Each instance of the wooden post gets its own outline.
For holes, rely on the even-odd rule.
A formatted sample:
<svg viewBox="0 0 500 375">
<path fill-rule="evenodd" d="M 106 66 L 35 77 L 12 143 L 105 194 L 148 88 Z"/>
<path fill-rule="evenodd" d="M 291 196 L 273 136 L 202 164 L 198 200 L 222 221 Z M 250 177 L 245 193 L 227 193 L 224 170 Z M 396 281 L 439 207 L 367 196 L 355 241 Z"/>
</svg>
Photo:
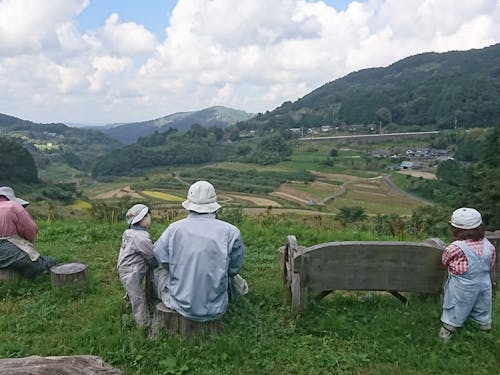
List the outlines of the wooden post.
<svg viewBox="0 0 500 375">
<path fill-rule="evenodd" d="M 155 339 L 163 328 L 170 334 L 175 335 L 180 335 L 184 337 L 189 337 L 199 333 L 207 333 L 216 334 L 222 332 L 222 324 L 220 320 L 217 320 L 205 322 L 198 322 L 190 320 L 177 313 L 177 312 L 168 308 L 161 302 L 156 305 L 150 330 L 149 336 L 151 339 Z"/>
<path fill-rule="evenodd" d="M 17 285 L 19 281 L 20 277 L 20 275 L 17 271 L 10 269 L 0 269 L 0 281 L 2 281 L 6 283 L 13 284 Z"/>
<path fill-rule="evenodd" d="M 494 267 L 492 274 L 491 272 L 491 277 L 493 285 L 496 287 L 500 284 L 500 230 L 495 230 L 497 231 L 491 232 L 487 231 L 485 234 L 486 238 L 491 242 L 496 249 L 497 254 L 496 259 L 496 263 Z"/>
<path fill-rule="evenodd" d="M 88 265 L 81 263 L 67 263 L 65 264 L 57 265 L 51 268 L 51 284 L 53 290 L 58 290 L 62 289 L 69 288 L 73 289 L 75 287 L 81 289 L 88 289 Z"/>
</svg>

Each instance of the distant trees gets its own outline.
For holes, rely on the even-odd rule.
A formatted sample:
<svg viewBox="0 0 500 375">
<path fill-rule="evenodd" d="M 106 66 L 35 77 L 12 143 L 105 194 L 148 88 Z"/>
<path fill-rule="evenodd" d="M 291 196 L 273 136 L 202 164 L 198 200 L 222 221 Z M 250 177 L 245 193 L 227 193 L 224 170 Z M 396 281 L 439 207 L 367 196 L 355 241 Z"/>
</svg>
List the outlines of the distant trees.
<svg viewBox="0 0 500 375">
<path fill-rule="evenodd" d="M 368 217 L 365 211 L 362 207 L 358 206 L 344 206 L 346 207 L 341 207 L 339 212 L 337 215 L 337 220 L 339 220 L 343 226 L 357 222 L 365 221 Z"/>
<path fill-rule="evenodd" d="M 436 177 L 440 180 L 448 184 L 456 186 L 462 186 L 463 182 L 463 171 L 460 162 L 457 160 L 448 160 L 440 163 L 437 168 Z"/>
<path fill-rule="evenodd" d="M 38 175 L 36 166 L 33 158 L 29 151 L 12 140 L 6 138 L 0 137 L 0 183 L 4 184 L 12 182 L 34 183 L 38 182 Z"/>
<path fill-rule="evenodd" d="M 274 164 L 284 159 L 292 154 L 292 147 L 285 139 L 280 133 L 274 133 L 263 138 L 257 146 L 256 149 L 251 156 L 249 160 L 255 163 L 265 165 Z"/>
<path fill-rule="evenodd" d="M 499 180 L 500 172 L 500 127 L 498 125 L 488 132 L 482 145 L 482 157 L 481 161 L 470 165 L 465 168 L 463 192 L 460 203 L 477 208 L 482 213 L 483 219 L 489 229 L 493 230 L 500 229 L 500 184 Z"/>
</svg>

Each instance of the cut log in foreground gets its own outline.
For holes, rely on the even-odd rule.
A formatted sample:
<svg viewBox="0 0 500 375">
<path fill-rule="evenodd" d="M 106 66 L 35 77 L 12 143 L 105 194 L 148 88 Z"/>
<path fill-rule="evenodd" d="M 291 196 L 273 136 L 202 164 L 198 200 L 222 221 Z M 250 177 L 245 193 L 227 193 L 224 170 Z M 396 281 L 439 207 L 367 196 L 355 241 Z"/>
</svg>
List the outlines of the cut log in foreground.
<svg viewBox="0 0 500 375">
<path fill-rule="evenodd" d="M 76 287 L 82 289 L 86 289 L 88 286 L 88 265 L 81 263 L 69 263 L 65 264 L 57 265 L 51 268 L 51 281 L 52 289 L 55 290 L 67 288 L 72 288 Z"/>
<path fill-rule="evenodd" d="M 97 356 L 83 355 L 79 356 L 56 356 L 46 357 L 32 356 L 23 358 L 11 359 L 0 359 L 0 374 L 11 375 L 51 375 L 55 374 L 62 375 L 122 375 L 122 372 L 106 363 Z"/>
<path fill-rule="evenodd" d="M 205 333 L 216 334 L 222 332 L 222 324 L 220 320 L 216 320 L 207 322 L 198 322 L 190 320 L 177 313 L 177 312 L 168 308 L 161 302 L 156 305 L 150 331 L 149 338 L 155 339 L 164 328 L 169 334 L 180 335 L 186 337 L 192 336 L 199 333 Z"/>
</svg>

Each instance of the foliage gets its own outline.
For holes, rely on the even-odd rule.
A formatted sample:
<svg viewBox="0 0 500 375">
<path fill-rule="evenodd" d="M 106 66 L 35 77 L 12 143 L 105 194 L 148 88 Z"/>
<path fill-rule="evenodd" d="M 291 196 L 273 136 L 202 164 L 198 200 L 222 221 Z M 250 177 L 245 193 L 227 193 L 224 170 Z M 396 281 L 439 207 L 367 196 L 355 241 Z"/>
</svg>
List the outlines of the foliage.
<svg viewBox="0 0 500 375">
<path fill-rule="evenodd" d="M 500 126 L 497 126 L 487 132 L 484 138 L 481 138 L 481 142 L 479 147 L 482 151 L 482 160 L 465 168 L 464 177 L 464 182 L 462 194 L 457 198 L 457 205 L 462 206 L 471 206 L 476 208 L 482 213 L 483 219 L 489 229 L 494 230 L 500 228 L 500 191 L 499 182 L 500 170 L 499 157 L 500 151 L 499 147 L 500 143 Z"/>
<path fill-rule="evenodd" d="M 332 148 L 330 151 L 329 155 L 331 156 L 329 157 L 337 157 L 338 155 L 338 150 L 336 148 Z"/>
<path fill-rule="evenodd" d="M 306 171 L 275 171 L 271 170 L 241 169 L 227 169 L 223 168 L 207 167 L 208 168 L 191 169 L 181 172 L 181 177 L 191 183 L 197 180 L 209 180 L 218 189 L 246 192 L 267 193 L 271 192 L 276 189 L 279 185 L 288 181 L 313 181 L 313 177 L 311 173 Z"/>
<path fill-rule="evenodd" d="M 274 133 L 267 136 L 262 139 L 257 146 L 255 151 L 250 155 L 249 161 L 258 164 L 264 165 L 275 164 L 279 162 L 292 154 L 292 148 L 282 135 L 278 133 Z"/>
<path fill-rule="evenodd" d="M 309 310 L 297 319 L 289 318 L 290 302 L 285 298 L 276 248 L 285 244 L 287 234 L 295 234 L 300 245 L 308 246 L 334 240 L 390 240 L 394 238 L 332 226 L 331 223 L 314 224 L 279 216 L 272 215 L 254 220 L 244 219 L 241 228 L 247 250 L 242 275 L 250 284 L 250 293 L 235 304 L 231 304 L 223 319 L 224 331 L 216 337 L 196 337 L 190 340 L 164 335 L 153 341 L 147 339 L 142 332 L 136 329 L 128 307 L 122 299 L 123 291 L 115 267 L 124 223 L 112 225 L 93 221 L 40 223 L 38 247 L 42 254 L 54 256 L 61 262 L 79 261 L 89 264 L 90 290 L 66 295 L 53 293 L 48 274 L 33 281 L 23 280 L 16 288 L 0 284 L 0 329 L 2 333 L 0 344 L 0 358 L 14 358 L 32 355 L 69 355 L 84 354 L 97 355 L 129 375 L 198 374 L 228 375 L 233 374 L 424 374 L 488 375 L 496 373 L 499 366 L 498 355 L 500 320 L 500 295 L 495 293 L 493 303 L 493 332 L 488 335 L 479 333 L 475 324 L 469 324 L 446 345 L 437 340 L 441 305 L 434 299 L 408 293 L 408 304 L 403 304 L 389 294 L 339 291 L 319 302 L 311 301 Z M 150 231 L 154 241 L 162 233 L 166 223 L 154 223 Z M 463 359 L 482 358 L 476 361 Z"/>
<path fill-rule="evenodd" d="M 39 192 L 42 196 L 38 199 L 42 198 L 60 202 L 65 204 L 69 204 L 73 202 L 77 195 L 76 184 L 72 183 L 57 183 L 59 184 L 47 185 L 41 188 Z"/>
<path fill-rule="evenodd" d="M 92 173 L 94 177 L 101 179 L 106 176 L 141 175 L 149 168 L 171 166 L 192 165 L 229 160 L 237 157 L 237 145 L 223 144 L 217 127 L 205 128 L 197 124 L 193 124 L 190 130 L 184 133 L 171 129 L 162 133 L 156 133 L 150 136 L 140 138 L 137 144 L 126 146 L 97 159 L 92 168 Z"/>
<path fill-rule="evenodd" d="M 8 184 L 12 182 L 34 183 L 38 181 L 38 172 L 34 160 L 29 151 L 17 143 L 9 139 L 0 136 L 0 184 Z"/>
<path fill-rule="evenodd" d="M 241 207 L 224 207 L 217 211 L 217 218 L 228 222 L 236 226 L 240 226 L 244 221 L 246 217 L 246 215 Z"/>
<path fill-rule="evenodd" d="M 120 222 L 124 218 L 127 211 L 131 205 L 129 197 L 124 197 L 115 202 L 108 202 L 100 201 L 96 200 L 91 202 L 92 207 L 90 211 L 92 217 L 97 220 L 105 222 L 109 224 L 115 224 Z"/>
<path fill-rule="evenodd" d="M 393 124 L 406 129 L 418 127 L 420 130 L 461 128 L 475 126 L 490 126 L 500 121 L 500 103 L 498 93 L 498 87 L 500 80 L 500 43 L 480 50 L 440 53 L 425 53 L 403 59 L 387 67 L 360 70 L 324 85 L 306 95 L 295 102 L 285 102 L 275 110 L 258 115 L 238 126 L 259 129 L 279 129 L 295 127 L 316 127 L 326 124 L 367 124 L 381 121 L 385 124 Z"/>
<path fill-rule="evenodd" d="M 367 216 L 363 208 L 359 206 L 351 206 L 347 207 L 341 207 L 339 213 L 337 214 L 337 218 L 343 226 L 357 222 L 363 221 L 367 219 Z"/>
<path fill-rule="evenodd" d="M 461 165 L 458 160 L 447 160 L 439 163 L 436 174 L 437 178 L 444 183 L 449 185 L 458 186 L 462 186 L 463 182 L 463 173 Z"/>
<path fill-rule="evenodd" d="M 18 139 L 33 155 L 37 163 L 38 167 L 44 166 L 53 161 L 63 161 L 75 168 L 82 169 L 88 169 L 95 158 L 102 155 L 119 146 L 118 142 L 95 130 L 71 127 L 64 124 L 43 124 L 35 123 L 10 116 L 0 114 L 0 133 L 4 133 L 7 137 Z M 49 144 L 52 146 L 44 150 L 37 148 L 41 145 L 46 146 Z"/>
</svg>

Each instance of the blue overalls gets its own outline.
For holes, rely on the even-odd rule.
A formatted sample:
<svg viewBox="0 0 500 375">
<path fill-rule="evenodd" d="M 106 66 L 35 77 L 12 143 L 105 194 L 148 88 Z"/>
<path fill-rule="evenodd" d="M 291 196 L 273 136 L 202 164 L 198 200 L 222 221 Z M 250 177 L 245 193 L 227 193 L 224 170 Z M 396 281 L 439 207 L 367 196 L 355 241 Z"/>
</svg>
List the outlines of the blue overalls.
<svg viewBox="0 0 500 375">
<path fill-rule="evenodd" d="M 462 327 L 465 321 L 468 317 L 482 325 L 487 325 L 491 324 L 492 316 L 492 286 L 490 276 L 491 248 L 488 240 L 483 238 L 483 254 L 480 258 L 464 241 L 456 241 L 452 243 L 459 247 L 465 255 L 468 261 L 468 268 L 466 272 L 461 275 L 455 275 L 448 271 L 448 277 L 444 287 L 444 293 L 443 310 L 441 318 L 442 322 L 457 328 Z"/>
</svg>

